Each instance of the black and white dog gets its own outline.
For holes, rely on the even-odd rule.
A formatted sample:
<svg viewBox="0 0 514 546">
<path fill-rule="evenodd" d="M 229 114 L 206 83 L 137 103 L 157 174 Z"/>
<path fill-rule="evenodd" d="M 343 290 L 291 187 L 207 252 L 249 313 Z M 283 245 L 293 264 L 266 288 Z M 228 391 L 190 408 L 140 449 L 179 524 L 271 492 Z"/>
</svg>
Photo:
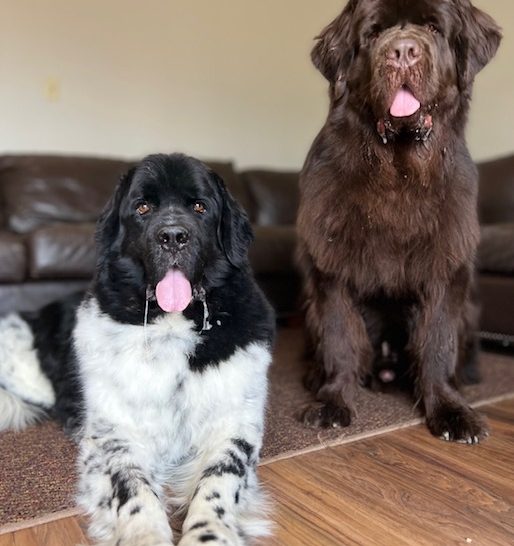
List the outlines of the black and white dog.
<svg viewBox="0 0 514 546">
<path fill-rule="evenodd" d="M 256 469 L 262 439 L 264 411 L 274 325 L 273 312 L 253 280 L 246 253 L 253 236 L 247 217 L 229 194 L 220 178 L 199 161 L 183 155 L 152 155 L 124 176 L 97 224 L 97 269 L 91 288 L 83 299 L 77 296 L 48 306 L 35 316 L 10 315 L 0 320 L 0 429 L 21 428 L 37 419 L 42 412 L 56 415 L 68 428 L 74 429 L 80 441 L 79 503 L 90 515 L 90 535 L 104 546 L 168 546 L 174 544 L 165 503 L 167 488 L 171 487 L 173 505 L 188 506 L 180 546 L 205 544 L 245 545 L 252 537 L 267 533 Z"/>
</svg>

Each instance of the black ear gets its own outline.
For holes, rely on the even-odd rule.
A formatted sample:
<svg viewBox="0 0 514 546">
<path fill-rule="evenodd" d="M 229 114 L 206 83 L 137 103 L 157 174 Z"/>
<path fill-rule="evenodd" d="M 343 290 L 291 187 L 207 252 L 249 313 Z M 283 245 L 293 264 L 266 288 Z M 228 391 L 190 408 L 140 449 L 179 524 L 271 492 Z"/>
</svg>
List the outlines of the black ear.
<svg viewBox="0 0 514 546">
<path fill-rule="evenodd" d="M 107 250 L 117 238 L 120 228 L 120 208 L 123 196 L 127 193 L 136 168 L 132 167 L 129 171 L 120 177 L 120 180 L 112 196 L 107 203 L 97 221 L 96 228 L 96 242 L 99 249 Z M 101 255 L 101 252 L 97 254 Z"/>
<path fill-rule="evenodd" d="M 252 229 L 247 214 L 233 198 L 228 191 L 222 179 L 215 173 L 211 171 L 211 175 L 216 184 L 221 201 L 221 215 L 218 227 L 217 234 L 218 242 L 225 254 L 229 263 L 238 268 L 242 267 L 247 261 L 248 248 L 254 238 Z"/>
<path fill-rule="evenodd" d="M 469 87 L 480 70 L 486 66 L 496 53 L 502 38 L 501 29 L 490 16 L 472 5 L 469 0 L 461 0 L 460 13 L 463 26 L 460 33 L 457 37 L 457 64 L 459 80 L 459 88 L 463 91 Z"/>
<path fill-rule="evenodd" d="M 324 29 L 316 38 L 317 42 L 311 53 L 311 58 L 314 65 L 324 76 L 331 83 L 331 92 L 334 99 L 340 98 L 343 94 L 346 87 L 347 72 L 353 59 L 354 52 L 351 43 L 352 17 L 358 0 L 350 0 L 343 10 L 341 14 Z"/>
</svg>

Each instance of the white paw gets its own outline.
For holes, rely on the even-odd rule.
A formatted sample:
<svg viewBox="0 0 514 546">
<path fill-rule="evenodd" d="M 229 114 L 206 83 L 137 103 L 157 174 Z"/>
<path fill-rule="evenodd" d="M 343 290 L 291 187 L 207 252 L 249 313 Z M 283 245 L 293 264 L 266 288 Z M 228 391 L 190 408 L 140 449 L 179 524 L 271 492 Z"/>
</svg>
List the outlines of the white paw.
<svg viewBox="0 0 514 546">
<path fill-rule="evenodd" d="M 232 526 L 227 527 L 224 523 L 212 521 L 201 522 L 191 527 L 183 536 L 178 545 L 179 546 L 246 546 L 246 541 L 238 535 L 236 529 Z"/>
</svg>

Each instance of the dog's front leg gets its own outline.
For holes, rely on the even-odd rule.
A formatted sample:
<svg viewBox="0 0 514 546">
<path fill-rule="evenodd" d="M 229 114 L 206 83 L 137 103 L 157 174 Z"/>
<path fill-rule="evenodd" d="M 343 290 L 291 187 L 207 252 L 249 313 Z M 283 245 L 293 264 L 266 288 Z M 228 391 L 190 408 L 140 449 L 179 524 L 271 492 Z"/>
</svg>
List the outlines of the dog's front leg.
<svg viewBox="0 0 514 546">
<path fill-rule="evenodd" d="M 416 387 L 418 396 L 423 402 L 426 414 L 427 425 L 432 434 L 443 439 L 471 444 L 476 443 L 487 434 L 487 427 L 480 415 L 471 409 L 457 390 L 455 377 L 458 347 L 458 328 L 462 306 L 466 296 L 465 288 L 461 286 L 448 287 L 434 287 L 428 291 L 414 318 L 414 324 L 409 345 L 409 349 L 414 363 L 417 367 L 417 380 Z"/>
<path fill-rule="evenodd" d="M 169 546 L 173 544 L 171 531 L 165 509 L 159 498 L 160 488 L 152 479 L 151 474 L 147 468 L 148 462 L 142 454 L 137 455 L 130 443 L 110 433 L 96 433 L 81 440 L 79 503 L 89 515 L 89 535 L 102 546 Z"/>
<path fill-rule="evenodd" d="M 183 536 L 178 546 L 199 546 L 205 543 L 214 545 L 235 546 L 244 546 L 248 544 L 249 536 L 259 536 L 268 534 L 267 522 L 263 517 L 263 501 L 256 474 L 256 467 L 258 459 L 258 447 L 248 439 L 241 436 L 226 441 L 210 455 L 205 465 L 189 507 L 183 526 Z"/>
<path fill-rule="evenodd" d="M 304 423 L 311 426 L 331 427 L 346 426 L 350 424 L 353 411 L 353 400 L 358 387 L 360 377 L 369 370 L 372 353 L 372 349 L 363 318 L 347 288 L 341 283 L 334 280 L 324 283 L 325 290 L 316 298 L 320 301 L 318 315 L 318 336 L 315 359 L 320 363 L 323 380 L 314 393 L 318 402 L 309 406 L 304 412 L 303 417 Z M 311 381 L 311 385 L 316 383 Z"/>
</svg>

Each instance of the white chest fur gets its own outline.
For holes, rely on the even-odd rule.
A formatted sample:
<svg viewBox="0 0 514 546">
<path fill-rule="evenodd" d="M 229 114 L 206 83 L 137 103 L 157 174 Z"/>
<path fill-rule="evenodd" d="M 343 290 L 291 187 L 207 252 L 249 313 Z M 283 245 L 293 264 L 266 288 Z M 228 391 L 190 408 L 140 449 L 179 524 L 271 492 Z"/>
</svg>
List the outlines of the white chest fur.
<svg viewBox="0 0 514 546">
<path fill-rule="evenodd" d="M 220 428 L 233 428 L 236 435 L 238 423 L 243 422 L 261 432 L 263 411 L 266 395 L 266 373 L 270 360 L 269 350 L 261 344 L 253 344 L 238 350 L 227 360 L 200 372 L 194 372 L 189 369 L 188 359 L 202 339 L 193 329 L 193 323 L 179 314 L 171 314 L 146 327 L 121 324 L 101 313 L 94 299 L 80 307 L 74 337 L 85 400 L 85 435 L 91 435 L 99 428 L 107 428 L 114 434 L 144 447 L 150 457 L 166 458 L 172 463 L 192 450 L 196 450 L 216 437 Z"/>
</svg>

